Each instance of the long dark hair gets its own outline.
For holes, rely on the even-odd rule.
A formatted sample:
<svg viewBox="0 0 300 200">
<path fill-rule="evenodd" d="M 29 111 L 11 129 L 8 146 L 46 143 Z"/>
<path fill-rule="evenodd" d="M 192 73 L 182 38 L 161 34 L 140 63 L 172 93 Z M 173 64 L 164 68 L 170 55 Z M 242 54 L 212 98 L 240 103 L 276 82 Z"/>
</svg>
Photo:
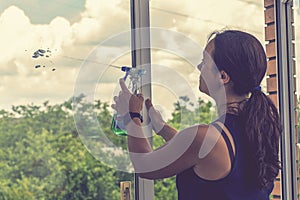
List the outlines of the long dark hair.
<svg viewBox="0 0 300 200">
<path fill-rule="evenodd" d="M 236 94 L 241 95 L 251 94 L 248 100 L 244 103 L 242 108 L 239 112 L 239 118 L 244 128 L 248 145 L 247 145 L 249 169 L 249 176 L 261 188 L 266 188 L 273 182 L 278 174 L 280 168 L 279 153 L 279 140 L 282 130 L 278 112 L 275 106 L 268 96 L 261 91 L 259 86 L 266 72 L 267 62 L 266 55 L 260 42 L 253 36 L 245 32 L 234 30 L 227 30 L 222 32 L 214 32 L 210 38 L 214 43 L 213 59 L 219 70 L 223 70 L 228 73 L 233 83 L 233 89 Z"/>
</svg>

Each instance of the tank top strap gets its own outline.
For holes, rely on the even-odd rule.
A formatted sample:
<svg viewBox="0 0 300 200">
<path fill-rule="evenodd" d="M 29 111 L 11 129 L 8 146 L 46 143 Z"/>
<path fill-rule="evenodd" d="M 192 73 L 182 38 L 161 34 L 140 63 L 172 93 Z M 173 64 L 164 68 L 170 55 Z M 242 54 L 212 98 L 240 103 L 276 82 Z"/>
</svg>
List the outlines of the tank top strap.
<svg viewBox="0 0 300 200">
<path fill-rule="evenodd" d="M 234 153 L 232 145 L 227 135 L 218 123 L 217 122 L 219 121 L 214 121 L 216 122 L 211 123 L 221 134 L 224 139 L 227 146 L 228 151 L 229 153 L 231 164 L 233 164 L 234 158 Z M 221 123 L 220 121 L 219 123 Z"/>
</svg>

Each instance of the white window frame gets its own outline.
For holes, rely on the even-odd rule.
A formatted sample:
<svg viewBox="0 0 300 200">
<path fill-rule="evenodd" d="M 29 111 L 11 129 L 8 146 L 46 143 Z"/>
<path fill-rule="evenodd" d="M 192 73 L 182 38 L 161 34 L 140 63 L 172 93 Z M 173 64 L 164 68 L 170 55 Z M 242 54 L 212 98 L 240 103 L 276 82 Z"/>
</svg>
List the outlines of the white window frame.
<svg viewBox="0 0 300 200">
<path fill-rule="evenodd" d="M 146 68 L 146 73 L 143 77 L 142 82 L 147 83 L 151 83 L 151 60 L 150 37 L 150 29 L 149 6 L 149 0 L 130 0 L 131 18 L 131 38 L 132 60 L 132 66 L 137 68 L 141 67 Z M 141 178 L 135 173 L 135 200 L 154 200 L 154 181 Z M 151 98 L 151 84 L 147 84 L 141 88 L 144 98 Z M 149 120 L 146 110 L 143 110 L 144 124 L 148 124 Z M 149 132 L 145 135 L 150 135 L 152 130 L 144 130 Z"/>
<path fill-rule="evenodd" d="M 281 177 L 281 188 L 282 200 L 297 200 L 297 175 L 296 152 L 297 143 L 296 139 L 295 116 L 295 110 L 296 106 L 295 97 L 296 88 L 295 81 L 295 67 L 293 62 L 292 47 L 293 36 L 292 24 L 293 0 L 275 0 L 276 31 L 277 53 L 278 87 L 279 110 L 283 127 L 283 132 L 281 140 L 281 160 L 282 164 Z"/>
</svg>

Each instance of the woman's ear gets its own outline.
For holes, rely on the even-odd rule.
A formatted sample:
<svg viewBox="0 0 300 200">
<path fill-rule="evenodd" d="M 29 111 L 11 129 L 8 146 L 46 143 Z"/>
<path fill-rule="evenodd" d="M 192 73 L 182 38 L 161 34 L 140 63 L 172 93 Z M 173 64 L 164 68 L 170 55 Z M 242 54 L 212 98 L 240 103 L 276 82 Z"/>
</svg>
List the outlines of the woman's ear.
<svg viewBox="0 0 300 200">
<path fill-rule="evenodd" d="M 229 83 L 230 81 L 230 76 L 223 70 L 220 71 L 221 78 L 223 82 L 223 84 Z"/>
</svg>

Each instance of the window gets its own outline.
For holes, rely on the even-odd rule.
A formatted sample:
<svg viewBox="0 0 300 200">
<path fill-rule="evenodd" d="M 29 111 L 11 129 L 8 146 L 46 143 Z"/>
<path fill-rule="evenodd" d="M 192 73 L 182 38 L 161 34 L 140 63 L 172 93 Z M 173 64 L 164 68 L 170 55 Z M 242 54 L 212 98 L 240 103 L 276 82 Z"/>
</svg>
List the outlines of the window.
<svg viewBox="0 0 300 200">
<path fill-rule="evenodd" d="M 132 65 L 131 44 L 131 6 L 130 1 L 114 0 L 98 0 L 36 1 L 30 0 L 25 3 L 17 1 L 7 1 L 0 4 L 0 64 L 1 68 L 0 91 L 1 96 L 0 119 L 0 165 L 3 169 L 0 173 L 0 197 L 11 199 L 120 199 L 120 181 L 131 181 L 134 190 L 136 182 L 126 150 L 126 137 L 114 135 L 111 131 L 112 111 L 110 107 L 114 95 L 118 94 L 119 89 L 117 85 L 118 79 L 125 75 L 119 67 Z M 197 123 L 207 123 L 216 117 L 214 103 L 209 97 L 199 94 L 199 75 L 197 65 L 201 60 L 203 49 L 211 32 L 225 28 L 230 28 L 244 30 L 256 36 L 264 45 L 264 4 L 263 0 L 195 1 L 150 0 L 149 3 L 150 17 L 152 88 L 153 103 L 162 114 L 164 119 L 178 129 Z M 153 190 L 151 183 L 141 181 L 144 188 L 139 188 L 145 199 L 149 199 L 154 191 L 155 199 L 177 199 L 175 177 L 155 181 Z M 294 0 L 295 54 L 296 67 L 300 65 L 300 36 L 299 25 L 300 17 L 299 0 Z M 161 146 L 162 140 L 157 136 L 153 136 L 153 147 Z M 297 72 L 297 100 L 300 93 L 299 77 Z M 300 128 L 298 134 L 298 151 L 300 151 Z M 298 105 L 298 125 L 300 122 L 300 114 Z M 133 200 L 136 193 L 132 192 Z M 75 112 L 75 127 L 73 116 Z M 298 196 L 300 191 L 298 183 Z"/>
<path fill-rule="evenodd" d="M 118 77 L 123 76 L 121 70 L 110 65 L 126 65 L 130 66 L 131 60 L 130 52 L 123 53 L 117 57 L 111 57 L 125 45 L 122 40 L 116 40 L 105 43 L 110 37 L 125 31 L 130 31 L 130 6 L 129 1 L 110 1 L 106 0 L 98 1 L 89 0 L 45 1 L 30 1 L 24 3 L 17 1 L 5 1 L 0 4 L 1 53 L 0 57 L 1 69 L 0 92 L 1 96 L 0 129 L 1 145 L 0 158 L 1 171 L 0 180 L 0 198 L 11 199 L 120 199 L 120 181 L 133 181 L 133 174 L 124 172 L 114 168 L 112 160 L 120 160 L 115 164 L 121 168 L 128 164 L 127 160 L 122 158 L 121 151 L 116 151 L 105 143 L 103 134 L 116 146 L 125 146 L 125 137 L 114 136 L 110 131 L 111 118 L 110 114 L 110 103 Z M 85 103 L 77 110 L 82 118 L 77 121 L 77 130 L 74 124 L 72 105 L 72 99 L 79 72 L 84 78 L 78 84 L 82 87 L 90 88 L 96 85 L 94 100 Z M 87 66 L 96 67 L 104 67 L 103 73 L 93 77 L 91 71 L 79 71 Z M 105 49 L 105 59 L 110 56 L 109 63 L 102 63 L 96 50 L 101 47 Z M 92 124 L 95 116 L 101 119 L 101 124 Z M 102 135 L 97 134 L 100 126 L 102 130 Z M 76 97 L 77 101 L 85 100 Z M 83 130 L 78 136 L 78 130 Z M 129 36 L 126 40 L 131 41 Z"/>
</svg>

